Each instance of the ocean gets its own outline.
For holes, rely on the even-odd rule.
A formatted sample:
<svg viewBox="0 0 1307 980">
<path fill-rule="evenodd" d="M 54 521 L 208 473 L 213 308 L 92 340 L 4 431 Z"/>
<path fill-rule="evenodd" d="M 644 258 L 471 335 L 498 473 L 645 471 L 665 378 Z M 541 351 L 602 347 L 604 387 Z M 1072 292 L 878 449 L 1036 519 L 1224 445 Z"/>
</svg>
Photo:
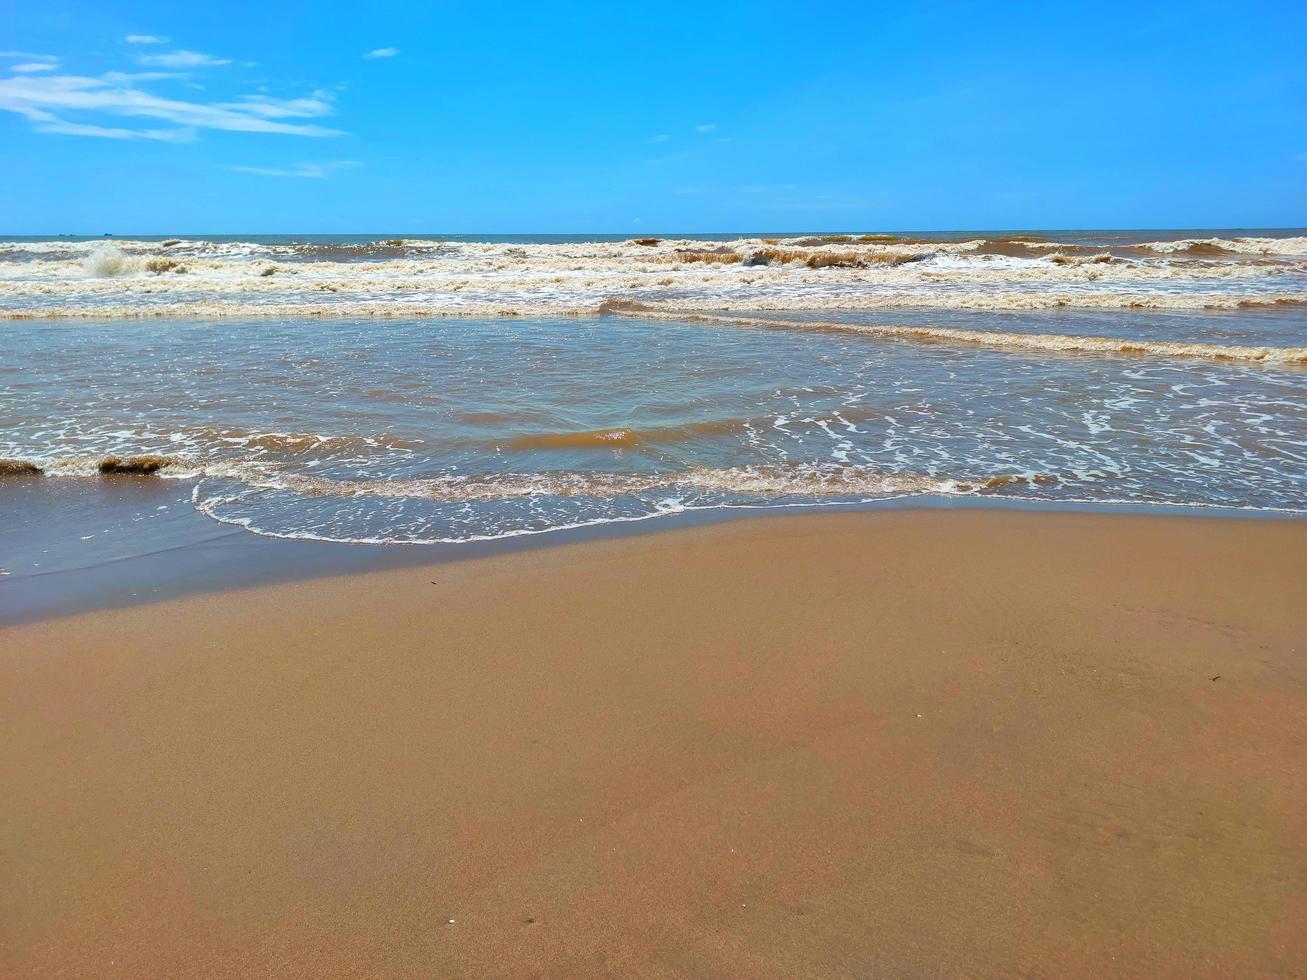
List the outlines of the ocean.
<svg viewBox="0 0 1307 980">
<path fill-rule="evenodd" d="M 1198 232 L 1037 232 L 607 237 L 564 236 L 12 238 L 0 242 L 0 485 L 0 567 L 15 577 L 48 569 L 39 497 L 67 492 L 116 494 L 125 482 L 160 481 L 206 519 L 266 536 L 327 541 L 455 545 L 699 512 L 931 500 L 1217 508 L 1268 514 L 1307 514 L 1307 231 L 1213 230 Z M 76 560 L 93 563 L 159 544 L 167 502 L 106 534 L 77 535 Z"/>
</svg>

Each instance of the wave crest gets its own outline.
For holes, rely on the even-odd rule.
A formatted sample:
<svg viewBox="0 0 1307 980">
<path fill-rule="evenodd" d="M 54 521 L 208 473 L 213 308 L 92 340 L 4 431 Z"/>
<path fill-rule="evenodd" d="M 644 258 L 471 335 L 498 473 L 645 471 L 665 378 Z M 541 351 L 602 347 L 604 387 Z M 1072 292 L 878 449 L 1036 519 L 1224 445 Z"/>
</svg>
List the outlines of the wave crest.
<svg viewBox="0 0 1307 980">
<path fill-rule="evenodd" d="M 96 278 L 114 278 L 126 275 L 136 271 L 137 263 L 120 248 L 114 245 L 105 244 L 97 247 L 84 259 L 83 266 L 87 274 Z"/>
</svg>

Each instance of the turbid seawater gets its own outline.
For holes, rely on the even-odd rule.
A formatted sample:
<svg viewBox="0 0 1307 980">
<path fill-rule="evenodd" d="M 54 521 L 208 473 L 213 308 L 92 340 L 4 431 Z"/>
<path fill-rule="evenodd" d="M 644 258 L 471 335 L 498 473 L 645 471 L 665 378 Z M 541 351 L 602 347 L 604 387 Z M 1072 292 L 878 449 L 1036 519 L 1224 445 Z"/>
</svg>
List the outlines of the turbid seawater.
<svg viewBox="0 0 1307 980">
<path fill-rule="evenodd" d="M 1307 511 L 1307 324 L 1303 238 L 1254 236 L 1158 241 L 1102 234 L 1073 241 L 899 237 L 894 242 L 826 239 L 624 242 L 137 242 L 10 242 L 0 281 L 25 282 L 21 316 L 0 321 L 0 478 L 48 487 L 111 480 L 181 480 L 195 509 L 215 521 L 271 536 L 353 542 L 471 542 L 725 508 L 773 508 L 915 498 L 1182 505 L 1292 514 Z M 591 288 L 594 308 L 584 315 L 439 316 L 395 300 L 363 313 L 370 288 L 387 275 L 445 300 L 434 277 L 395 264 L 451 262 L 486 295 L 523 290 L 523 269 L 576 267 L 517 305 L 546 308 L 560 290 Z M 646 262 L 683 287 L 612 291 L 576 283 L 609 281 L 620 263 Z M 311 314 L 291 310 L 325 262 L 344 293 Z M 29 527 L 23 548 L 0 551 L 0 566 L 17 575 L 32 569 Z M 936 306 L 876 305 L 890 286 L 935 298 Z M 1099 303 L 1104 290 L 1153 298 L 1131 306 Z M 188 264 L 186 272 L 147 270 L 165 252 Z M 876 263 L 889 249 L 916 250 L 926 258 Z M 795 252 L 750 265 L 752 251 L 771 248 Z M 1279 299 L 1244 304 L 1235 297 L 1260 290 Z M 103 276 L 87 270 L 100 262 L 120 263 Z M 1090 299 L 1047 305 L 1049 294 Z M 830 267 L 801 256 L 836 255 Z M 53 284 L 38 303 L 32 283 Z"/>
</svg>

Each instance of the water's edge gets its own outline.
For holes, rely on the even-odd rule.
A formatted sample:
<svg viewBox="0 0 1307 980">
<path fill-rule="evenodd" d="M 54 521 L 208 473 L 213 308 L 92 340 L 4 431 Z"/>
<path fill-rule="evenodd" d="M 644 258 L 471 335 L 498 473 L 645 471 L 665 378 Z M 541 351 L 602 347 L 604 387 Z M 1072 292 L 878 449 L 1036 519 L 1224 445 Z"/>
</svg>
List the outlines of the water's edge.
<svg viewBox="0 0 1307 980">
<path fill-rule="evenodd" d="M 152 550 L 145 541 L 138 552 L 85 566 L 0 578 L 0 628 L 98 611 L 144 605 L 192 596 L 394 569 L 430 567 L 434 575 L 445 564 L 583 543 L 703 527 L 730 521 L 778 519 L 856 512 L 865 514 L 910 511 L 954 511 L 964 509 L 1034 513 L 1087 513 L 1201 520 L 1305 520 L 1306 515 L 1268 511 L 1157 504 L 1076 502 L 918 496 L 866 502 L 798 505 L 790 508 L 720 508 L 671 514 L 656 520 L 603 524 L 482 542 L 404 546 L 297 540 L 270 537 L 215 523 L 196 510 L 184 511 L 192 533 L 178 544 L 175 537 Z M 159 481 L 156 500 L 177 499 L 180 481 Z M 0 487 L 0 510 L 15 518 L 13 496 Z M 153 499 L 137 499 L 132 506 L 158 506 Z M 80 491 L 95 495 L 93 486 Z"/>
</svg>

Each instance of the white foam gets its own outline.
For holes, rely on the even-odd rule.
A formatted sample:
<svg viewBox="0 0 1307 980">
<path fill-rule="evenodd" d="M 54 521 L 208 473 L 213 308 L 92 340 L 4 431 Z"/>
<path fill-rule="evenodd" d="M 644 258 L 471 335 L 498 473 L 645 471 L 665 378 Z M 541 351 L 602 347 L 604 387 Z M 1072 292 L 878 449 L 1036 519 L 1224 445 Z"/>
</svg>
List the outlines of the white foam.
<svg viewBox="0 0 1307 980">
<path fill-rule="evenodd" d="M 106 244 L 96 247 L 84 261 L 83 266 L 88 275 L 98 278 L 112 278 L 129 274 L 137 269 L 135 262 L 125 254 L 123 250 L 114 245 Z"/>
<path fill-rule="evenodd" d="M 412 242 L 338 246 L 181 241 L 168 246 L 153 242 L 0 244 L 0 316 L 29 317 L 406 316 L 587 315 L 611 296 L 690 310 L 860 310 L 930 308 L 969 310 L 1030 310 L 1055 308 L 1230 309 L 1252 304 L 1307 302 L 1307 239 L 1236 238 L 1153 243 L 1122 247 L 1129 257 L 1097 262 L 1098 254 L 1049 254 L 1051 242 L 1009 243 L 1005 247 L 1030 250 L 1030 256 L 980 252 L 984 239 L 961 242 L 849 243 L 803 245 L 802 240 L 664 241 L 645 247 L 631 242 L 538 244 Z M 1215 243 L 1229 256 L 1191 256 L 1185 250 L 1194 244 Z M 5 247 L 39 258 L 3 262 Z M 807 259 L 843 263 L 813 269 Z M 766 264 L 749 264 L 766 251 Z"/>
</svg>

